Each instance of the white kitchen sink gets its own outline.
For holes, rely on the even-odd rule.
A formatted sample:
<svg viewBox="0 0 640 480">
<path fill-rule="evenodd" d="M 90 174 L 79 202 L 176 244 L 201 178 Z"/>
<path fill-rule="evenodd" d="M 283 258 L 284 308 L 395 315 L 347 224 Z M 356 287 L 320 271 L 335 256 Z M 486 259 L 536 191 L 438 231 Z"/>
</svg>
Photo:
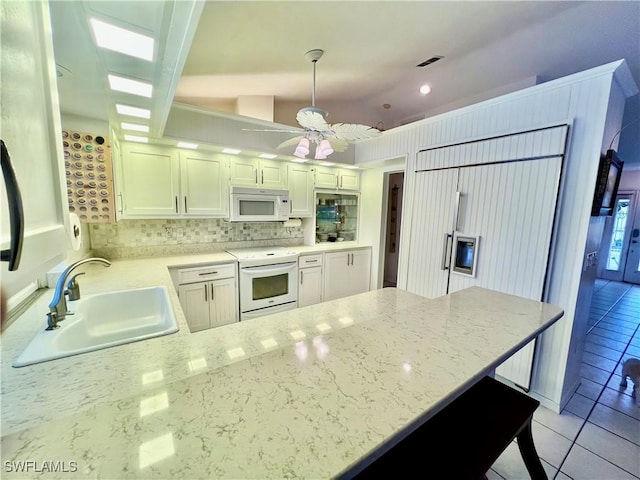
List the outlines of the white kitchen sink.
<svg viewBox="0 0 640 480">
<path fill-rule="evenodd" d="M 46 361 L 174 333 L 179 330 L 166 287 L 152 287 L 89 295 L 74 302 L 68 302 L 68 307 L 74 314 L 66 317 L 55 331 L 45 331 L 45 324 L 14 363 L 15 368 Z"/>
</svg>

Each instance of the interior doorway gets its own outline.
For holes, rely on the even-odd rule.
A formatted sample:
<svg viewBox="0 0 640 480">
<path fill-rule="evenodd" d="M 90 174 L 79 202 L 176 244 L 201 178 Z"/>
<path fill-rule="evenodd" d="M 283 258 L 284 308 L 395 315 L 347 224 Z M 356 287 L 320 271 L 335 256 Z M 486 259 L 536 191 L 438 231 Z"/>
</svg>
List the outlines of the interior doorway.
<svg viewBox="0 0 640 480">
<path fill-rule="evenodd" d="M 640 284 L 640 210 L 636 191 L 620 191 L 617 196 L 613 215 L 606 220 L 600 255 L 601 259 L 599 277 L 605 279 Z"/>
<path fill-rule="evenodd" d="M 392 172 L 387 174 L 387 183 L 386 200 L 387 208 L 386 217 L 384 261 L 383 287 L 396 287 L 397 283 L 398 266 L 401 224 L 404 172 Z"/>
</svg>

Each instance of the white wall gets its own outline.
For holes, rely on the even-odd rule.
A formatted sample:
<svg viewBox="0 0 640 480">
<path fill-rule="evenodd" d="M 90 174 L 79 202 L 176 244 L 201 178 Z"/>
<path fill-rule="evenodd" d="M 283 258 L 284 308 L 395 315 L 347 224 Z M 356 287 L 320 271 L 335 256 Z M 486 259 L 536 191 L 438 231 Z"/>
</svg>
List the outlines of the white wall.
<svg viewBox="0 0 640 480">
<path fill-rule="evenodd" d="M 557 410 L 567 401 L 566 392 L 573 387 L 574 375 L 573 367 L 576 354 L 569 349 L 590 222 L 591 196 L 585 201 L 585 191 L 593 192 L 599 159 L 606 131 L 619 128 L 621 113 L 615 118 L 607 116 L 614 77 L 619 79 L 620 90 L 625 98 L 636 93 L 637 89 L 626 64 L 621 61 L 606 65 L 451 112 L 385 132 L 382 136 L 356 145 L 356 164 L 407 155 L 405 202 L 400 257 L 399 287 L 406 287 L 406 275 L 411 249 L 420 247 L 407 244 L 410 221 L 414 207 L 412 200 L 414 186 L 416 153 L 421 149 L 512 132 L 524 131 L 545 124 L 571 122 L 570 136 L 557 217 L 556 231 L 547 299 L 565 309 L 565 316 L 542 336 L 538 349 L 532 391 L 544 404 Z M 585 305 L 590 303 L 590 298 L 584 298 Z"/>
<path fill-rule="evenodd" d="M 358 239 L 359 243 L 372 245 L 371 289 L 382 288 L 384 265 L 385 230 L 387 203 L 386 186 L 384 181 L 386 172 L 393 172 L 404 171 L 406 162 L 404 156 L 379 162 L 372 166 L 367 165 L 366 169 L 361 172 L 361 193 L 360 198 L 361 206 L 359 214 L 361 219 L 359 228 Z"/>
</svg>

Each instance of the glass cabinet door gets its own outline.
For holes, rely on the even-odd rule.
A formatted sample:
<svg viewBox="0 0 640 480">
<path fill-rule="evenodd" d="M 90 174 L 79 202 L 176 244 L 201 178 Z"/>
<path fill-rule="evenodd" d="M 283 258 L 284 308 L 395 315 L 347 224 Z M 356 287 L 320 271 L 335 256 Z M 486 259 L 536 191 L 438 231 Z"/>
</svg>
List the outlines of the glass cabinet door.
<svg viewBox="0 0 640 480">
<path fill-rule="evenodd" d="M 357 238 L 358 214 L 358 196 L 354 194 L 328 193 L 323 193 L 317 192 L 316 197 L 316 242 L 355 241 Z"/>
</svg>

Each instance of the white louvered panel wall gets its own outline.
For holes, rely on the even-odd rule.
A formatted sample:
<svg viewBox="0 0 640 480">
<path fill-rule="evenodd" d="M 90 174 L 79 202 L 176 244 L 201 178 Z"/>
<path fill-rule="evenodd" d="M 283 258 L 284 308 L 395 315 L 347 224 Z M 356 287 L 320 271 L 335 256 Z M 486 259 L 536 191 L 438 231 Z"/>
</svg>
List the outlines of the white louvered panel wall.
<svg viewBox="0 0 640 480">
<path fill-rule="evenodd" d="M 568 125 L 561 125 L 556 127 L 530 132 L 491 139 L 481 140 L 465 144 L 442 147 L 437 147 L 418 153 L 415 170 L 427 170 L 437 168 L 445 168 L 475 164 L 508 161 L 543 156 L 560 155 L 564 153 Z"/>
<path fill-rule="evenodd" d="M 600 152 L 604 142 L 603 135 L 609 98 L 615 76 L 624 75 L 629 69 L 620 61 L 556 80 L 385 132 L 383 136 L 356 145 L 356 162 L 360 163 L 407 156 L 406 175 L 405 180 L 407 187 L 404 205 L 405 218 L 412 218 L 416 155 L 419 150 L 447 143 L 466 140 L 470 137 L 491 136 L 533 128 L 544 124 L 561 123 L 574 118 L 567 153 L 562 191 L 559 203 L 559 225 L 552 255 L 551 281 L 547 290 L 547 300 L 565 309 L 565 317 L 544 333 L 540 339 L 541 347 L 535 361 L 536 374 L 532 388 L 538 398 L 545 401 L 545 405 L 558 408 L 565 396 L 573 378 L 565 378 L 565 373 L 578 377 L 565 369 L 565 364 L 576 364 L 579 370 L 580 359 L 568 350 L 574 321 L 583 321 L 583 318 L 574 317 L 585 244 L 589 223 L 590 200 L 585 200 L 593 190 Z M 411 222 L 402 222 L 398 283 L 400 288 L 405 288 L 410 259 L 408 240 L 411 234 Z M 611 119 L 619 124 L 621 117 Z"/>
<path fill-rule="evenodd" d="M 480 234 L 476 277 L 469 277 L 452 271 L 449 286 L 449 293 L 475 285 L 536 300 L 542 299 L 562 162 L 561 156 L 553 158 L 483 166 L 460 168 L 458 189 L 462 194 L 459 228 L 459 233 L 474 236 Z M 499 367 L 496 373 L 525 388 L 529 387 L 535 343 L 531 342 Z"/>
<path fill-rule="evenodd" d="M 445 248 L 444 235 L 452 232 L 453 220 L 455 205 L 455 194 L 458 175 L 458 169 L 449 169 L 432 172 L 423 172 L 416 176 L 414 203 L 415 209 L 411 224 L 411 259 L 406 287 L 408 291 L 430 298 L 436 298 L 447 293 L 448 270 L 441 270 L 442 256 Z"/>
</svg>

